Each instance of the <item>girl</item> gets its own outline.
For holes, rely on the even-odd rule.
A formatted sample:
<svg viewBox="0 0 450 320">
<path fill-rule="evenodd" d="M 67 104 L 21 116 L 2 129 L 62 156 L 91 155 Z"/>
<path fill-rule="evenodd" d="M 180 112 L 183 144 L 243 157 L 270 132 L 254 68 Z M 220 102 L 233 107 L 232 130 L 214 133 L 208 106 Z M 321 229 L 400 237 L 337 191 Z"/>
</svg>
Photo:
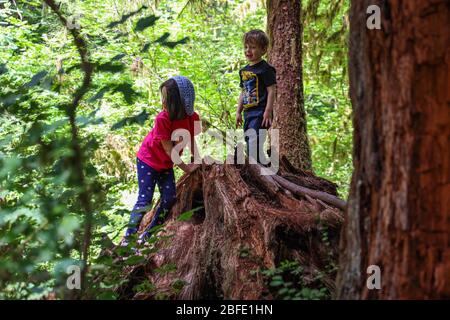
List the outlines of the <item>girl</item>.
<svg viewBox="0 0 450 320">
<path fill-rule="evenodd" d="M 171 154 L 174 144 L 171 140 L 171 133 L 177 129 L 187 129 L 192 137 L 200 132 L 194 132 L 194 122 L 199 120 L 199 116 L 194 110 L 195 91 L 191 81 L 187 78 L 182 76 L 175 76 L 164 82 L 160 87 L 163 110 L 155 117 L 154 127 L 144 139 L 137 154 L 137 171 L 139 191 L 137 201 L 131 213 L 130 219 L 122 245 L 127 246 L 131 235 L 136 233 L 144 214 L 148 211 L 152 201 L 155 185 L 158 185 L 161 196 L 160 204 L 150 224 L 139 238 L 141 243 L 150 237 L 150 230 L 155 226 L 162 223 L 163 218 L 171 208 L 176 200 L 176 187 L 173 168 L 174 163 L 171 158 Z M 194 171 L 199 165 L 192 164 L 188 165 L 181 162 L 178 166 L 187 173 Z M 194 146 L 191 147 L 191 154 L 193 155 Z"/>
</svg>

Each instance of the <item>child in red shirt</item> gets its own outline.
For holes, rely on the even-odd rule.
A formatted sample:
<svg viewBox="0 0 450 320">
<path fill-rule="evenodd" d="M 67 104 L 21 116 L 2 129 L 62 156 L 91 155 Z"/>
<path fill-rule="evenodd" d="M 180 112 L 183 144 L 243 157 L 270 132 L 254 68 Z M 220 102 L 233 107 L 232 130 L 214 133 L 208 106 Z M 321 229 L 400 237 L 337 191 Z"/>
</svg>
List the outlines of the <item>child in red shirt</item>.
<svg viewBox="0 0 450 320">
<path fill-rule="evenodd" d="M 123 245 L 128 245 L 129 237 L 136 233 L 144 214 L 149 210 L 152 202 L 155 185 L 158 185 L 161 196 L 160 204 L 150 224 L 140 237 L 141 242 L 147 240 L 150 236 L 150 230 L 155 226 L 162 223 L 164 217 L 174 204 L 176 200 L 176 186 L 173 168 L 174 164 L 171 157 L 172 150 L 175 144 L 171 139 L 172 133 L 177 129 L 187 129 L 191 137 L 199 133 L 194 130 L 196 121 L 200 120 L 198 115 L 193 108 L 195 97 L 194 87 L 188 78 L 181 76 L 175 76 L 164 82 L 160 87 L 163 110 L 155 117 L 154 127 L 144 139 L 137 154 L 137 171 L 139 190 L 138 198 L 131 214 Z M 182 162 L 178 165 L 184 172 L 192 172 L 200 165 L 186 164 Z M 191 153 L 193 154 L 194 147 L 192 144 Z M 182 148 L 179 153 L 181 156 Z"/>
</svg>

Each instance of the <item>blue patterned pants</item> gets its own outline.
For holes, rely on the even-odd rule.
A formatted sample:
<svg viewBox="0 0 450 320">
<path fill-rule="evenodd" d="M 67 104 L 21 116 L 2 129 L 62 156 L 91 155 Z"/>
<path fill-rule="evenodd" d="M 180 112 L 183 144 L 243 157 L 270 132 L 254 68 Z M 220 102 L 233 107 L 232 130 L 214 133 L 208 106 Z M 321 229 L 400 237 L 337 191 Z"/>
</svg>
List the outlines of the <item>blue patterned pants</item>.
<svg viewBox="0 0 450 320">
<path fill-rule="evenodd" d="M 176 187 L 174 173 L 173 169 L 169 169 L 161 172 L 157 171 L 147 164 L 137 158 L 137 172 L 139 189 L 138 198 L 132 211 L 126 232 L 125 237 L 128 237 L 137 232 L 141 221 L 145 213 L 149 211 L 152 203 L 155 186 L 157 184 L 161 195 L 160 204 L 157 209 L 155 214 L 150 224 L 141 236 L 141 239 L 147 240 L 150 236 L 150 230 L 157 225 L 162 224 L 166 215 L 170 210 L 176 201 Z"/>
</svg>

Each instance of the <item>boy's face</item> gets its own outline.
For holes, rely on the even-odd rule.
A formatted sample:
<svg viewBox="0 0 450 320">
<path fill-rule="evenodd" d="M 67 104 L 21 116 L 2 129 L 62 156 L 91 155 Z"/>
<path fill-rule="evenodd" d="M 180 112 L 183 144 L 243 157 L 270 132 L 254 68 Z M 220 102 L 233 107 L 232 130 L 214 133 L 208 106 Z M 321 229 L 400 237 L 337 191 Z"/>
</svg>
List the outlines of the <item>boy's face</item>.
<svg viewBox="0 0 450 320">
<path fill-rule="evenodd" d="M 254 62 L 258 62 L 261 58 L 266 52 L 266 48 L 263 48 L 257 44 L 253 42 L 246 42 L 244 45 L 244 49 L 245 55 L 247 59 L 250 63 Z"/>
</svg>

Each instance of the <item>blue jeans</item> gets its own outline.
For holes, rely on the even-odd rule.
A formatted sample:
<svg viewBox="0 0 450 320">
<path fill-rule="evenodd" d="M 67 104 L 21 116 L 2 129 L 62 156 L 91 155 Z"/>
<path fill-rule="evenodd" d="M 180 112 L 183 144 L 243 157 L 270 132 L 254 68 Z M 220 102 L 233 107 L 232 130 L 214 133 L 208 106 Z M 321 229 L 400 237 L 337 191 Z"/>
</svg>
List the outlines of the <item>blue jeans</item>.
<svg viewBox="0 0 450 320">
<path fill-rule="evenodd" d="M 146 212 L 148 212 L 152 203 L 155 186 L 157 184 L 161 195 L 160 204 L 150 224 L 141 236 L 141 238 L 145 240 L 150 237 L 150 230 L 157 225 L 162 224 L 166 214 L 168 213 L 176 201 L 176 186 L 173 168 L 159 172 L 154 169 L 150 166 L 139 159 L 137 159 L 137 171 L 139 191 L 137 201 L 131 213 L 130 218 L 126 232 L 125 237 L 128 237 L 137 232 L 141 221 Z"/>
<path fill-rule="evenodd" d="M 245 110 L 244 113 L 244 133 L 248 132 L 245 137 L 247 148 L 247 155 L 252 155 L 255 160 L 259 163 L 266 164 L 266 159 L 265 154 L 263 149 L 266 136 L 266 132 L 258 131 L 261 129 L 268 129 L 262 127 L 262 125 L 264 110 Z M 249 129 L 254 129 L 255 132 L 246 131 Z M 263 155 L 260 157 L 260 153 Z M 262 161 L 260 160 L 265 159 Z"/>
</svg>

